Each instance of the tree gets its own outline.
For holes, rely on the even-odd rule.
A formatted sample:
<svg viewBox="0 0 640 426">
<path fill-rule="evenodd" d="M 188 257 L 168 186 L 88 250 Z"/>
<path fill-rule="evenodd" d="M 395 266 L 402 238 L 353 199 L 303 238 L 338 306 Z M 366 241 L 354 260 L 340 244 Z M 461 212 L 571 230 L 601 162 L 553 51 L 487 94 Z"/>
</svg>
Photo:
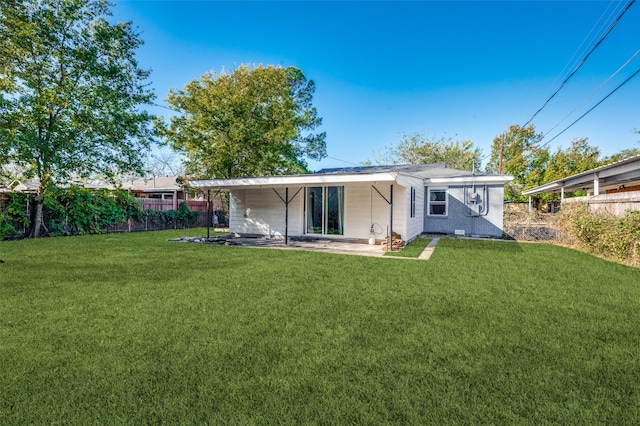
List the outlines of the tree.
<svg viewBox="0 0 640 426">
<path fill-rule="evenodd" d="M 572 141 L 570 146 L 564 151 L 560 146 L 557 150 L 549 159 L 544 176 L 544 183 L 548 183 L 598 167 L 603 164 L 600 160 L 600 153 L 599 149 L 588 144 L 587 138 L 579 138 Z"/>
<path fill-rule="evenodd" d="M 541 139 L 542 135 L 535 133 L 535 127 L 531 125 L 525 128 L 518 125 L 512 125 L 507 132 L 494 138 L 490 158 L 486 167 L 487 171 L 493 173 L 509 174 L 514 176 L 514 182 L 524 183 L 533 163 L 532 159 L 539 149 L 537 145 Z"/>
<path fill-rule="evenodd" d="M 480 168 L 481 149 L 475 148 L 473 142 L 468 140 L 461 141 L 443 137 L 429 139 L 428 136 L 420 132 L 414 132 L 412 133 L 403 135 L 400 142 L 395 146 L 388 146 L 379 154 L 375 160 L 376 164 L 427 164 L 441 162 L 446 163 L 448 167 L 463 170 L 474 170 Z"/>
<path fill-rule="evenodd" d="M 544 176 L 544 166 L 549 153 L 543 148 L 539 148 L 538 144 L 543 135 L 536 134 L 533 124 L 525 128 L 518 125 L 512 125 L 507 132 L 494 138 L 490 158 L 486 166 L 486 172 L 512 175 L 514 179 L 509 185 L 505 186 L 505 199 L 512 200 L 520 200 L 523 188 L 534 185 Z"/>
<path fill-rule="evenodd" d="M 167 151 L 163 150 L 156 153 L 150 154 L 146 161 L 145 168 L 145 174 L 152 177 L 173 176 L 184 176 L 185 174 L 184 164 L 177 154 L 173 151 Z"/>
<path fill-rule="evenodd" d="M 83 176 L 101 174 L 113 180 L 119 172 L 142 172 L 144 154 L 152 140 L 152 116 L 139 108 L 155 97 L 145 84 L 150 72 L 139 68 L 134 52 L 142 43 L 130 22 L 111 24 L 103 17 L 110 15 L 110 3 L 104 0 L 4 0 L 0 17 L 0 162 L 13 163 L 24 170 L 24 178 L 37 177 L 40 182 L 31 234 L 35 237 L 40 235 L 42 212 L 42 196 L 48 186 L 65 180 L 72 174 Z"/>
<path fill-rule="evenodd" d="M 161 117 L 156 123 L 157 130 L 173 148 L 186 157 L 186 170 L 188 174 L 198 177 L 230 178 L 248 176 L 302 173 L 307 171 L 306 158 L 318 160 L 326 157 L 325 133 L 308 133 L 322 124 L 311 102 L 315 88 L 314 81 L 308 81 L 299 69 L 292 67 L 259 66 L 254 68 L 243 65 L 229 73 L 208 73 L 188 83 L 183 90 L 171 90 L 167 99 L 170 107 L 180 113 L 171 117 L 168 126 Z"/>
</svg>

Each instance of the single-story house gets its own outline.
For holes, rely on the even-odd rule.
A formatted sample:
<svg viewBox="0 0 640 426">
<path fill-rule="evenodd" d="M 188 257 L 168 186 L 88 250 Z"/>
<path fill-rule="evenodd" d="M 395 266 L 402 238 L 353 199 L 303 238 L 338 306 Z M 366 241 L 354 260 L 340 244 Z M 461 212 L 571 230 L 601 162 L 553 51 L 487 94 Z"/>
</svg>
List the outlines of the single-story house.
<svg viewBox="0 0 640 426">
<path fill-rule="evenodd" d="M 325 237 L 336 239 L 368 240 L 372 237 L 379 241 L 394 232 L 400 234 L 403 240 L 408 241 L 423 233 L 470 235 L 501 237 L 503 228 L 503 205 L 504 185 L 513 179 L 509 176 L 476 173 L 448 168 L 443 164 L 352 167 L 321 170 L 313 174 L 202 180 L 190 181 L 190 185 L 201 190 L 229 191 L 229 232 L 241 236 L 270 236 Z"/>
<path fill-rule="evenodd" d="M 122 189 L 128 190 L 138 198 L 149 198 L 165 200 L 186 200 L 184 188 L 178 176 L 169 176 L 167 177 L 158 177 L 138 178 L 122 182 Z"/>
<path fill-rule="evenodd" d="M 550 193 L 559 193 L 561 197 L 561 203 L 572 202 L 585 202 L 591 211 L 600 211 L 622 216 L 626 210 L 640 210 L 640 156 L 635 156 L 622 160 L 551 182 L 538 187 L 527 189 L 522 193 L 529 196 L 529 204 L 531 209 L 531 198 L 541 194 Z M 587 191 L 587 196 L 579 197 L 565 197 L 566 193 L 581 191 Z"/>
</svg>

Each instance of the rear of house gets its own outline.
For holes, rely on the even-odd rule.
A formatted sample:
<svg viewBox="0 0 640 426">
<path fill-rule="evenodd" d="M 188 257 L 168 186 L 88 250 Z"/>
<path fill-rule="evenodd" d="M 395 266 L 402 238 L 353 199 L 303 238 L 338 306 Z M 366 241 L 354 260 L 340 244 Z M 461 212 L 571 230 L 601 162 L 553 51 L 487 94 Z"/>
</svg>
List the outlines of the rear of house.
<svg viewBox="0 0 640 426">
<path fill-rule="evenodd" d="M 502 237 L 503 187 L 511 178 L 507 176 L 477 174 L 448 168 L 441 163 L 428 165 L 400 165 L 325 169 L 313 174 L 293 176 L 275 176 L 237 179 L 192 181 L 191 185 L 206 190 L 229 190 L 230 208 L 229 228 L 231 232 L 243 236 L 271 236 L 322 237 L 335 239 L 366 240 L 372 237 L 379 241 L 394 232 L 409 240 L 423 233 L 476 235 Z"/>
</svg>

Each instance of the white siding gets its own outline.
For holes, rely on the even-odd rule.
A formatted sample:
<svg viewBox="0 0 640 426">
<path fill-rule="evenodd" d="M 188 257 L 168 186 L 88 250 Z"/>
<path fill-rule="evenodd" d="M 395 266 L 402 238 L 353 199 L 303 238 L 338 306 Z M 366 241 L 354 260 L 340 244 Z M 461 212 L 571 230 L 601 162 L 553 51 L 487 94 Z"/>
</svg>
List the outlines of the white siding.
<svg viewBox="0 0 640 426">
<path fill-rule="evenodd" d="M 398 183 L 394 188 L 398 188 L 399 195 L 396 199 L 398 204 L 402 204 L 404 210 L 398 212 L 399 218 L 398 222 L 395 221 L 396 209 L 394 209 L 394 231 L 396 222 L 402 228 L 402 232 L 395 230 L 401 234 L 403 239 L 408 241 L 423 233 L 424 219 L 424 187 L 423 180 L 419 178 L 413 178 L 406 176 L 399 176 Z M 415 217 L 411 218 L 411 187 L 415 188 Z M 400 198 L 400 193 L 403 193 L 403 199 Z M 401 217 L 404 223 L 399 222 Z"/>
<path fill-rule="evenodd" d="M 373 188 L 371 183 L 359 183 L 357 184 L 345 185 L 345 238 L 369 239 L 372 224 L 376 233 L 376 239 L 381 240 L 387 235 L 387 231 L 389 227 L 390 213 L 390 209 L 389 205 Z M 390 183 L 374 184 L 378 190 L 388 201 L 390 193 Z M 394 230 L 400 222 L 396 216 L 397 206 L 394 209 Z M 398 186 L 394 184 L 394 199 L 395 199 Z"/>
<path fill-rule="evenodd" d="M 251 235 L 284 236 L 285 232 L 285 205 L 272 188 L 259 188 L 257 189 L 239 189 L 230 191 L 230 215 L 229 224 L 231 233 Z M 304 191 L 302 189 L 289 204 L 289 212 L 288 235 L 293 236 L 302 235 L 302 211 Z M 289 188 L 289 198 L 292 198 L 299 188 Z M 285 188 L 279 188 L 278 192 L 283 199 L 285 198 Z"/>
<path fill-rule="evenodd" d="M 390 205 L 373 189 L 372 184 L 389 201 L 391 183 L 387 182 L 374 183 L 364 182 L 362 183 L 344 183 L 344 236 L 331 235 L 331 238 L 369 239 L 372 224 L 376 233 L 375 238 L 379 241 L 385 238 L 390 228 Z M 283 236 L 285 232 L 285 205 L 271 188 L 254 188 L 252 189 L 235 189 L 230 192 L 230 217 L 229 224 L 231 233 L 250 235 Z M 393 231 L 401 235 L 403 239 L 409 240 L 420 234 L 423 230 L 424 196 L 424 187 L 421 180 L 404 177 L 402 183 L 393 182 Z M 306 193 L 304 187 L 289 204 L 289 217 L 288 236 L 305 236 L 304 218 L 304 204 Z M 416 216 L 410 219 L 411 203 L 410 186 L 416 187 Z M 289 188 L 289 198 L 293 197 L 300 187 Z M 285 199 L 285 188 L 279 188 L 278 193 Z"/>
</svg>

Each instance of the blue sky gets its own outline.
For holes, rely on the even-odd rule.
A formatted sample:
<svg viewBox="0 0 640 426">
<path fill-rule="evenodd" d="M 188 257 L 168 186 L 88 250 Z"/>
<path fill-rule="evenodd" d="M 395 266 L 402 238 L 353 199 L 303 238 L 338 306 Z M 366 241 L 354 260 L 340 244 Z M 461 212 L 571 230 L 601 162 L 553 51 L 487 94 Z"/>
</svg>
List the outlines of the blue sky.
<svg viewBox="0 0 640 426">
<path fill-rule="evenodd" d="M 374 158 L 377 151 L 397 143 L 405 133 L 424 132 L 433 138 L 446 137 L 472 141 L 488 157 L 493 139 L 512 124 L 525 124 L 588 52 L 629 1 L 410 1 L 406 2 L 360 1 L 266 1 L 254 2 L 115 0 L 114 19 L 133 21 L 146 44 L 138 50 L 140 66 L 152 69 L 151 81 L 161 105 L 171 88 L 178 89 L 208 71 L 230 70 L 241 64 L 268 64 L 299 67 L 316 85 L 314 104 L 323 120 L 321 131 L 327 131 L 327 160 L 309 163 L 312 170 L 328 167 L 340 167 Z M 640 68 L 640 34 L 640 4 L 634 4 L 580 69 L 533 122 L 537 131 L 546 133 L 546 143 Z M 558 146 L 567 147 L 573 138 L 586 137 L 607 156 L 622 149 L 639 147 L 640 135 L 632 131 L 640 128 L 640 76 L 636 76 L 566 132 L 548 144 L 554 152 Z M 583 100 L 633 56 L 632 61 L 584 104 Z M 153 114 L 169 116 L 172 112 L 156 107 Z M 570 117 L 550 130 L 575 108 Z"/>
</svg>

